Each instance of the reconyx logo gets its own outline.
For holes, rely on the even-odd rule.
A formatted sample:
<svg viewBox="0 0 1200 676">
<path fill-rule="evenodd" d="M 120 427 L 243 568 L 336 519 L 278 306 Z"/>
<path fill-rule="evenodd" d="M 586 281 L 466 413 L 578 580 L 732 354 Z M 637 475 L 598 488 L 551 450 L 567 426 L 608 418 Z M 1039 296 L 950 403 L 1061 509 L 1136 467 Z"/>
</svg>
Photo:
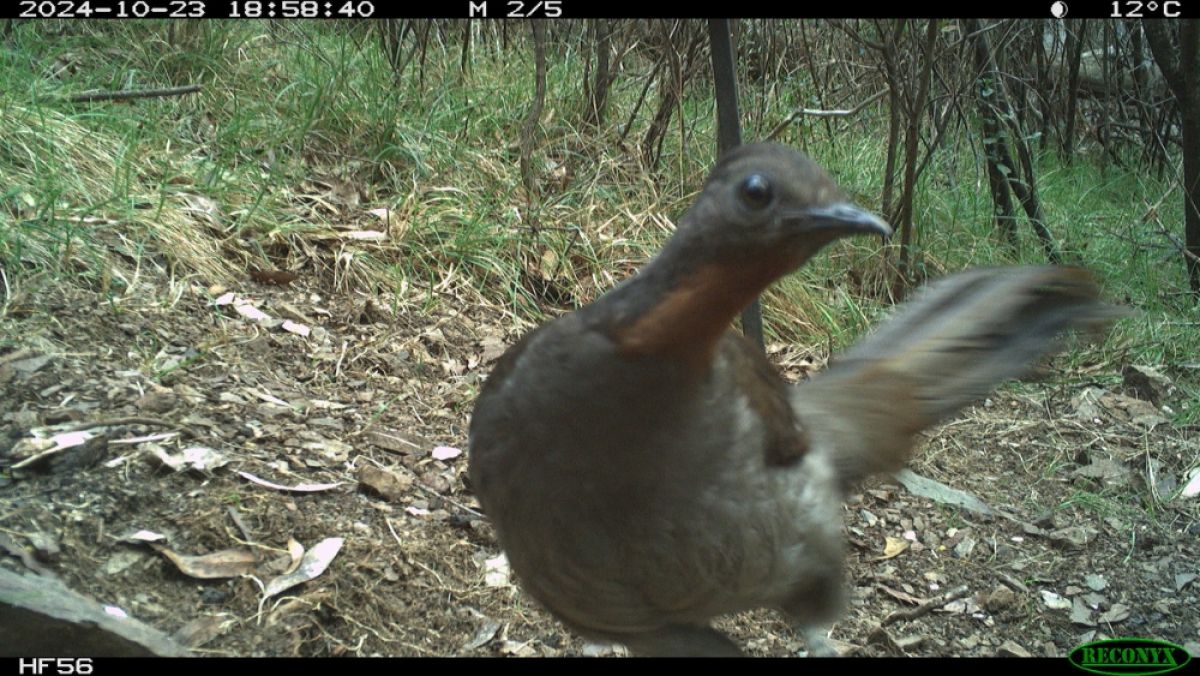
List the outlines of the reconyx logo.
<svg viewBox="0 0 1200 676">
<path fill-rule="evenodd" d="M 1084 671 L 1111 676 L 1146 676 L 1174 671 L 1186 665 L 1192 659 L 1184 648 L 1164 641 L 1150 639 L 1131 638 L 1098 641 L 1082 645 L 1074 649 L 1068 656 L 1070 662 Z"/>
</svg>

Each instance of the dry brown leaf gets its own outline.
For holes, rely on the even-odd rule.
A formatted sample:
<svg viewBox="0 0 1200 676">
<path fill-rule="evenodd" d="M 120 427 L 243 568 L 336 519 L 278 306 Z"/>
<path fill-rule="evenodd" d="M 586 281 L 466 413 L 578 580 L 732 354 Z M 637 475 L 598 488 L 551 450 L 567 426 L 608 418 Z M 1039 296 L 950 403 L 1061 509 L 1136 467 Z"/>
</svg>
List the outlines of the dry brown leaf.
<svg viewBox="0 0 1200 676">
<path fill-rule="evenodd" d="M 1056 593 L 1048 590 L 1040 590 L 1040 594 L 1045 605 L 1049 608 L 1055 610 L 1071 609 L 1072 605 L 1071 601 Z"/>
<path fill-rule="evenodd" d="M 885 542 L 885 547 L 883 555 L 873 560 L 880 561 L 890 559 L 899 555 L 909 548 L 910 544 L 906 539 L 887 536 Z"/>
<path fill-rule="evenodd" d="M 215 201 L 206 196 L 193 193 L 184 193 L 182 196 L 185 203 L 182 211 L 193 214 L 199 217 L 199 220 L 211 225 L 220 225 L 222 218 L 220 207 Z"/>
<path fill-rule="evenodd" d="M 329 490 L 343 485 L 343 482 L 322 483 L 304 483 L 288 486 L 274 483 L 260 478 L 247 472 L 239 471 L 238 474 L 244 478 L 252 482 L 265 487 L 280 491 L 301 492 L 317 492 Z"/>
<path fill-rule="evenodd" d="M 172 636 L 174 640 L 189 648 L 197 648 L 222 635 L 237 624 L 237 618 L 231 614 L 221 613 L 221 614 L 201 616 L 187 623 L 178 629 Z"/>
<path fill-rule="evenodd" d="M 263 284 L 283 286 L 290 284 L 300 277 L 296 272 L 284 270 L 251 270 L 249 275 L 253 281 Z"/>
<path fill-rule="evenodd" d="M 910 594 L 901 590 L 894 589 L 885 585 L 880 584 L 876 584 L 876 588 L 895 599 L 909 605 L 918 606 L 926 602 L 926 599 Z"/>
<path fill-rule="evenodd" d="M 557 273 L 559 265 L 559 256 L 553 249 L 547 248 L 542 252 L 539 268 L 539 273 L 542 279 L 546 281 L 552 281 L 555 277 Z"/>
<path fill-rule="evenodd" d="M 234 308 L 237 313 L 244 318 L 253 321 L 259 322 L 270 321 L 271 317 L 257 308 L 248 301 L 240 300 L 234 302 Z"/>
<path fill-rule="evenodd" d="M 1124 604 L 1120 603 L 1115 603 L 1110 609 L 1100 614 L 1098 621 L 1103 624 L 1114 624 L 1122 622 L 1130 617 L 1130 608 Z"/>
<path fill-rule="evenodd" d="M 358 477 L 361 484 L 368 489 L 390 502 L 395 502 L 407 496 L 413 482 L 411 476 L 404 474 L 399 474 L 370 465 L 364 465 L 359 469 Z"/>
<path fill-rule="evenodd" d="M 330 188 L 329 195 L 334 202 L 351 207 L 357 206 L 359 202 L 359 192 L 356 186 L 348 181 L 336 178 L 327 179 Z"/>
<path fill-rule="evenodd" d="M 253 572 L 257 564 L 257 558 L 252 551 L 241 549 L 231 549 L 195 556 L 180 554 L 161 545 L 152 545 L 154 549 L 173 562 L 179 570 L 190 577 L 201 579 L 216 579 L 236 577 Z"/>
<path fill-rule="evenodd" d="M 427 441 L 418 437 L 393 430 L 373 431 L 366 435 L 370 442 L 379 447 L 390 452 L 409 455 L 419 452 L 431 445 Z"/>
<path fill-rule="evenodd" d="M 402 217 L 400 213 L 392 209 L 384 207 L 370 210 L 367 212 L 377 217 L 382 221 L 383 231 L 387 233 L 392 240 L 401 240 L 407 233 L 409 226 L 408 221 Z"/>
<path fill-rule="evenodd" d="M 483 363 L 489 363 L 503 355 L 507 348 L 503 341 L 496 337 L 486 337 L 481 342 L 482 352 L 481 359 Z"/>
<path fill-rule="evenodd" d="M 490 558 L 485 561 L 485 584 L 489 587 L 504 587 L 511 586 L 510 577 L 510 567 L 506 556 L 502 553 L 494 557 Z"/>
<path fill-rule="evenodd" d="M 368 230 L 350 230 L 340 232 L 339 235 L 346 239 L 357 241 L 372 241 L 377 242 L 388 240 L 388 234 L 383 232 Z"/>
<path fill-rule="evenodd" d="M 431 454 L 434 459 L 443 461 L 452 459 L 460 456 L 462 453 L 461 449 L 447 446 L 437 446 L 432 450 Z"/>
<path fill-rule="evenodd" d="M 344 538 L 327 538 L 314 546 L 303 555 L 300 566 L 296 570 L 272 579 L 265 587 L 262 600 L 264 603 L 269 598 L 306 581 L 316 578 L 324 572 L 340 550 L 344 542 Z"/>
<path fill-rule="evenodd" d="M 1187 498 L 1193 498 L 1200 494 L 1200 468 L 1194 468 L 1189 473 L 1189 478 L 1187 483 L 1181 492 L 1181 496 Z"/>
<path fill-rule="evenodd" d="M 306 325 L 294 322 L 290 320 L 285 320 L 281 326 L 282 329 L 291 333 L 304 337 L 308 337 L 311 332 L 311 328 Z"/>
<path fill-rule="evenodd" d="M 303 546 L 296 538 L 289 537 L 287 545 L 287 549 L 290 561 L 288 566 L 284 569 L 283 574 L 290 574 L 298 568 L 303 558 L 305 551 Z"/>
</svg>

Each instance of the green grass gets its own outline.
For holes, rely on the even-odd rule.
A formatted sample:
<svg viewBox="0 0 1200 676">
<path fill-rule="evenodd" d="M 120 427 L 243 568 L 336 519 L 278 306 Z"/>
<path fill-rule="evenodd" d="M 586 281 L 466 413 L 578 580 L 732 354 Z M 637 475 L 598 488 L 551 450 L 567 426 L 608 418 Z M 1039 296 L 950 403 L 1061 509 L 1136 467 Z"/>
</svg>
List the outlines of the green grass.
<svg viewBox="0 0 1200 676">
<path fill-rule="evenodd" d="M 427 54 L 422 83 L 416 58 L 399 81 L 366 27 L 341 23 L 221 22 L 175 24 L 175 45 L 168 44 L 168 23 L 18 23 L 0 53 L 0 123 L 0 258 L 9 286 L 47 279 L 125 294 L 137 269 L 228 285 L 256 267 L 300 267 L 318 284 L 341 290 L 396 291 L 420 309 L 443 303 L 491 303 L 528 323 L 596 297 L 659 247 L 713 162 L 713 104 L 706 81 L 691 85 L 682 101 L 686 144 L 674 118 L 657 175 L 648 175 L 633 159 L 657 97 L 652 90 L 622 152 L 615 144 L 649 66 L 632 57 L 612 94 L 607 129 L 581 131 L 581 57 L 570 43 L 551 45 L 546 103 L 535 162 L 544 181 L 541 195 L 527 196 L 519 176 L 516 141 L 534 87 L 531 51 L 519 26 L 507 52 L 490 36 L 478 36 L 468 74 L 458 72 L 460 26 Z M 1039 189 L 1047 219 L 1068 259 L 1095 271 L 1109 296 L 1136 307 L 1140 314 L 1122 321 L 1104 345 L 1073 354 L 1075 363 L 1191 364 L 1200 352 L 1199 310 L 1187 294 L 1181 261 L 1156 228 L 1180 229 L 1181 197 L 1145 170 L 1117 168 L 1085 148 L 1068 167 L 1049 154 L 1039 160 Z M 1015 256 L 992 233 L 990 196 L 975 139 L 960 134 L 939 151 L 922 177 L 916 207 L 915 264 L 934 276 L 969 266 L 1044 262 L 1043 253 L 1024 224 Z M 897 254 L 871 241 L 842 242 L 768 293 L 766 319 L 771 339 L 839 349 L 863 334 L 885 308 L 878 298 Z M 832 125 L 836 137 L 828 138 L 824 121 L 800 119 L 783 139 L 812 153 L 857 200 L 878 208 L 886 121 L 879 107 Z M 367 229 L 379 223 L 368 209 L 392 208 L 399 224 L 384 247 L 358 247 L 334 237 L 325 257 L 311 257 L 305 244 L 339 229 Z M 73 105 L 62 97 L 90 89 L 150 88 L 202 83 L 199 95 Z M 796 104 L 795 89 L 744 87 L 743 106 L 766 129 Z M 1187 381 L 1178 423 L 1200 421 L 1200 390 Z M 556 185 L 551 160 L 575 172 L 570 182 Z M 847 269 L 858 271 L 862 287 L 849 283 Z M 543 270 L 551 254 L 562 265 Z M 353 198 L 338 199 L 338 184 Z"/>
<path fill-rule="evenodd" d="M 1102 493 L 1097 493 L 1084 490 L 1077 490 L 1059 505 L 1060 510 L 1075 507 L 1095 514 L 1101 518 L 1115 517 L 1130 522 L 1135 522 L 1141 517 L 1153 517 L 1155 512 L 1153 500 L 1146 499 L 1143 504 L 1132 505 L 1127 502 L 1138 499 L 1135 495 L 1125 492 L 1112 490 Z"/>
</svg>

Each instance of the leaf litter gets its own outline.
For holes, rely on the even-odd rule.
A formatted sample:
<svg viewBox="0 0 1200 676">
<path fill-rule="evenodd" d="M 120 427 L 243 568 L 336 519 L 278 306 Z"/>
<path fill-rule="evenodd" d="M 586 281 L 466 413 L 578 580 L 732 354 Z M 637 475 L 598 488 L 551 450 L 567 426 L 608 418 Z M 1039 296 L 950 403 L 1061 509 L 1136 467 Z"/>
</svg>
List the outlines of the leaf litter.
<svg viewBox="0 0 1200 676">
<path fill-rule="evenodd" d="M 154 288 L 130 289 L 117 312 L 90 291 L 60 288 L 36 290 L 24 302 L 61 310 L 0 319 L 0 330 L 14 339 L 0 347 L 0 428 L 12 442 L 0 449 L 0 528 L 6 567 L 44 571 L 210 655 L 501 655 L 624 654 L 573 636 L 520 591 L 465 480 L 466 432 L 473 398 L 499 355 L 527 329 L 503 309 L 477 302 L 425 303 L 425 296 L 360 298 L 310 289 L 302 279 L 250 288 L 185 286 L 172 303 L 157 302 Z M 831 638 L 844 653 L 870 655 L 1058 655 L 1097 637 L 1137 635 L 1194 645 L 1200 623 L 1199 546 L 1200 445 L 1194 431 L 1169 423 L 1174 392 L 1169 369 L 1134 369 L 1124 385 L 1030 385 L 1007 390 L 931 432 L 911 466 L 923 482 L 875 478 L 846 497 L 848 607 Z M 718 624 L 756 655 L 789 655 L 804 647 L 780 616 L 762 610 L 723 618 Z M 16 477 L 12 465 L 49 450 L 66 458 L 89 443 L 53 437 L 105 419 L 125 421 L 96 435 L 107 440 L 77 464 L 52 457 Z M 793 346 L 773 345 L 771 355 L 788 377 L 799 380 L 824 361 Z M 237 307 L 293 322 L 308 331 L 247 319 Z M 393 236 L 408 223 L 389 212 L 374 215 Z"/>
</svg>

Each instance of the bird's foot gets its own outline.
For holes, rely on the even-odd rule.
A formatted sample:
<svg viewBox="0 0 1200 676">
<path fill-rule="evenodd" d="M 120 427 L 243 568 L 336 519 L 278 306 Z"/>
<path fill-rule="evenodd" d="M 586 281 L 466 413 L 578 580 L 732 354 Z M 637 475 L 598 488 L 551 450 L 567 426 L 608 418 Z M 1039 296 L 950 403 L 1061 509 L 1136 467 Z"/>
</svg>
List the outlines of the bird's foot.
<svg viewBox="0 0 1200 676">
<path fill-rule="evenodd" d="M 808 648 L 807 653 L 807 657 L 837 657 L 841 655 L 834 641 L 828 636 L 829 630 L 827 627 L 808 627 L 801 630 Z"/>
</svg>

